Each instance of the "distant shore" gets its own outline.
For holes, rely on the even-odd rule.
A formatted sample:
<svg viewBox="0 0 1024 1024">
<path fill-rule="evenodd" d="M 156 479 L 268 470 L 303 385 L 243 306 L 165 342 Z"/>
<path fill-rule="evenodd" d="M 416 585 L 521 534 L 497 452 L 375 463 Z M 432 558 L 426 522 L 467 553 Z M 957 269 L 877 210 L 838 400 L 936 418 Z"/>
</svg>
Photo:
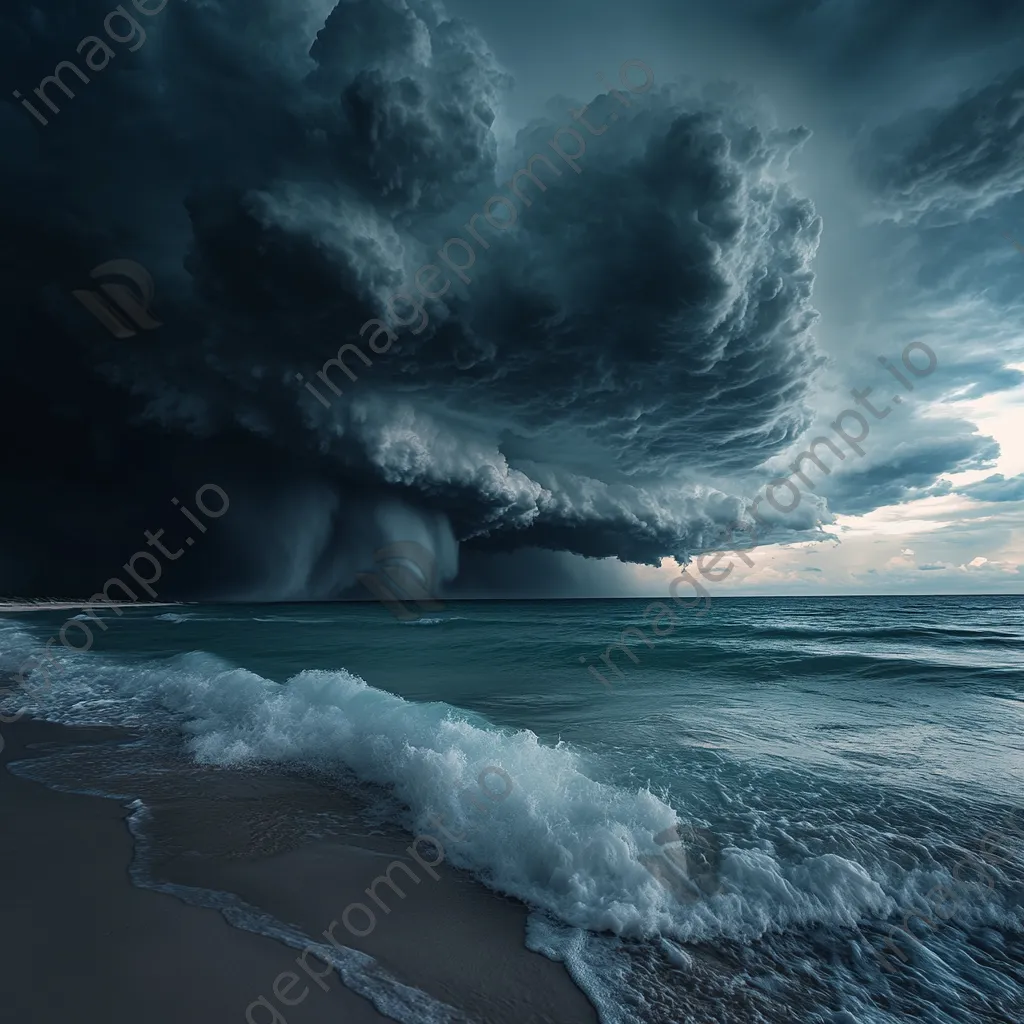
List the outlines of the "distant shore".
<svg viewBox="0 0 1024 1024">
<path fill-rule="evenodd" d="M 50 601 L 28 602 L 21 603 L 0 599 L 0 612 L 46 611 L 81 609 L 88 605 L 90 598 L 77 601 Z M 150 602 L 128 601 L 110 601 L 105 603 L 115 607 L 168 607 L 180 605 L 184 602 Z"/>
</svg>

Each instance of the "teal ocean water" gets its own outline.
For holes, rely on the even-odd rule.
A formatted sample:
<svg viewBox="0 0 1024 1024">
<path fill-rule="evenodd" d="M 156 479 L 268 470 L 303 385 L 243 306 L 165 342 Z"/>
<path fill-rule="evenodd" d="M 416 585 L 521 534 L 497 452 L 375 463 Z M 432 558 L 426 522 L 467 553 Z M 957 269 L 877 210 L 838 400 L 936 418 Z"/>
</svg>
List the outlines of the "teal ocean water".
<svg viewBox="0 0 1024 1024">
<path fill-rule="evenodd" d="M 54 645 L 53 686 L 3 694 L 3 708 L 58 722 L 128 726 L 140 736 L 120 759 L 137 758 L 139 779 L 194 764 L 314 773 L 407 828 L 426 831 L 437 812 L 455 833 L 473 814 L 460 797 L 491 764 L 509 775 L 514 789 L 449 857 L 489 886 L 533 908 L 524 943 L 566 963 L 608 1024 L 661 1021 L 967 1022 L 1024 1020 L 1024 644 L 1024 599 L 1013 596 L 716 600 L 705 617 L 681 609 L 671 633 L 654 637 L 644 601 L 458 602 L 407 623 L 375 604 L 129 608 L 82 654 Z M 44 612 L 0 619 L 0 668 L 12 672 L 59 630 L 69 613 Z M 116 792 L 132 798 L 132 772 L 122 768 Z M 599 656 L 636 625 L 624 649 Z M 57 785 L 63 763 L 54 762 L 46 779 Z"/>
</svg>

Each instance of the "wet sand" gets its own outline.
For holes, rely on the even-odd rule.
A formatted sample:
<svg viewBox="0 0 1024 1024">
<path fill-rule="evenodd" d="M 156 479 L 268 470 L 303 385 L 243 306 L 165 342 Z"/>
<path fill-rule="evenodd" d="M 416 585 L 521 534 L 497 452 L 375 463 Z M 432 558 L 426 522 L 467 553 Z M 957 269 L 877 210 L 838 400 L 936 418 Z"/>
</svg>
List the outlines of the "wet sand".
<svg viewBox="0 0 1024 1024">
<path fill-rule="evenodd" d="M 251 1024 L 361 1024 L 388 1020 L 332 973 L 325 977 L 326 991 L 299 970 L 300 981 L 289 989 L 287 976 L 277 983 L 287 998 L 303 1000 L 290 1007 L 274 994 L 275 980 L 296 968 L 297 951 L 276 940 L 232 927 L 218 911 L 189 905 L 172 896 L 134 886 L 128 874 L 135 845 L 126 823 L 128 808 L 117 800 L 59 793 L 7 771 L 8 762 L 42 753 L 49 744 L 63 746 L 117 737 L 115 730 L 76 729 L 23 720 L 5 728 L 6 747 L 0 768 L 0 800 L 6 811 L 5 837 L 0 846 L 0 963 L 0 1003 L 11 1020 L 53 1024 L 82 1016 L 115 1024 L 245 1021 L 247 1009 L 262 996 L 267 1004 L 251 1009 Z M 264 857 L 181 857 L 160 864 L 161 880 L 231 892 L 326 945 L 323 934 L 353 901 L 371 905 L 377 912 L 375 927 L 360 939 L 338 924 L 333 933 L 339 942 L 373 956 L 389 974 L 484 1024 L 597 1024 L 597 1015 L 563 967 L 523 947 L 526 907 L 496 895 L 466 875 L 440 862 L 433 878 L 403 852 L 411 837 L 381 835 L 368 842 L 324 840 Z M 417 885 L 400 868 L 392 873 L 405 898 L 383 885 L 376 890 L 388 913 L 368 898 L 365 889 L 399 857 L 422 879 Z M 196 803 L 197 818 L 208 816 Z"/>
<path fill-rule="evenodd" d="M 523 944 L 527 910 L 520 902 L 497 896 L 460 871 L 441 862 L 432 877 L 398 847 L 373 852 L 332 840 L 255 862 L 220 863 L 191 869 L 186 863 L 169 871 L 171 881 L 189 885 L 203 884 L 234 893 L 285 921 L 293 922 L 318 943 L 329 944 L 328 929 L 338 942 L 371 955 L 395 978 L 457 1008 L 478 1024 L 597 1024 L 598 1017 L 584 995 L 574 986 L 563 966 L 527 950 Z M 370 931 L 360 938 L 345 928 L 342 915 L 351 904 L 362 904 L 374 913 L 373 927 L 362 910 L 348 916 L 356 931 Z M 412 874 L 395 867 L 390 873 L 398 892 L 382 881 L 374 889 L 378 903 L 365 890 L 397 860 L 406 865 Z M 280 970 L 295 970 L 294 953 L 282 957 Z M 426 846 L 421 848 L 427 862 L 434 860 Z M 271 978 L 266 978 L 262 992 L 269 994 Z M 325 995 L 314 986 L 311 999 Z"/>
</svg>

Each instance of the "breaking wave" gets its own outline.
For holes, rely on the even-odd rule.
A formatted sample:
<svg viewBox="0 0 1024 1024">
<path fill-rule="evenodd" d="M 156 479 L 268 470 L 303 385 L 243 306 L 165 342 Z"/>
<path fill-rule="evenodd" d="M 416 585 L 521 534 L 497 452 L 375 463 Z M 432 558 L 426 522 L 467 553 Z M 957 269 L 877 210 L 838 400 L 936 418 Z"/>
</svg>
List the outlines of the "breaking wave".
<svg viewBox="0 0 1024 1024">
<path fill-rule="evenodd" d="M 886 917 L 914 891 L 925 891 L 942 880 L 935 869 L 884 873 L 833 853 L 781 860 L 772 849 L 721 849 L 715 892 L 698 900 L 683 898 L 646 866 L 663 853 L 655 837 L 686 823 L 686 807 L 675 808 L 648 788 L 631 789 L 600 781 L 601 766 L 567 744 L 544 745 L 531 730 L 500 730 L 480 717 L 444 703 L 415 703 L 374 687 L 346 670 L 306 670 L 279 684 L 201 651 L 127 666 L 58 651 L 61 685 L 20 696 L 28 713 L 64 723 L 127 725 L 177 724 L 198 762 L 227 766 L 274 764 L 311 768 L 335 777 L 341 786 L 352 776 L 385 788 L 401 803 L 404 826 L 442 838 L 436 822 L 443 824 L 447 860 L 476 873 L 491 888 L 519 898 L 572 926 L 630 937 L 662 935 L 688 941 L 722 937 L 747 940 L 802 924 L 853 926 L 865 915 Z M 480 796 L 479 773 L 492 764 L 508 777 L 512 791 L 490 809 L 485 829 L 465 797 Z M 995 925 L 1016 916 L 1010 910 L 991 902 L 983 915 Z M 3 648 L 10 653 L 17 645 L 8 631 Z"/>
</svg>

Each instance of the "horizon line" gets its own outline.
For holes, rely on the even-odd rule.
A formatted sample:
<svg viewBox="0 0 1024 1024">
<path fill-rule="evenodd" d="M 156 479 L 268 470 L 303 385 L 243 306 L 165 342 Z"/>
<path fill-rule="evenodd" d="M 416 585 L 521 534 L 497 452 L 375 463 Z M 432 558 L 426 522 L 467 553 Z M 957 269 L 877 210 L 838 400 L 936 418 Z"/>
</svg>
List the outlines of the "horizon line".
<svg viewBox="0 0 1024 1024">
<path fill-rule="evenodd" d="M 962 598 L 1000 597 L 1024 598 L 1024 591 L 1016 592 L 837 593 L 805 594 L 735 594 L 715 596 L 714 601 L 727 600 L 800 600 L 850 598 L 864 599 L 957 597 Z M 358 604 L 375 605 L 380 601 L 373 598 L 310 598 L 304 599 L 260 600 L 244 599 L 186 599 L 155 602 L 115 601 L 108 604 L 118 607 L 167 607 L 197 605 L 296 605 Z M 511 602 L 562 601 L 664 601 L 666 594 L 653 595 L 598 595 L 510 597 L 496 596 L 450 597 L 438 596 L 445 603 L 468 603 L 484 601 Z M 0 598 L 0 612 L 7 610 L 51 609 L 58 610 L 83 606 L 89 603 L 89 599 L 26 599 Z"/>
</svg>

